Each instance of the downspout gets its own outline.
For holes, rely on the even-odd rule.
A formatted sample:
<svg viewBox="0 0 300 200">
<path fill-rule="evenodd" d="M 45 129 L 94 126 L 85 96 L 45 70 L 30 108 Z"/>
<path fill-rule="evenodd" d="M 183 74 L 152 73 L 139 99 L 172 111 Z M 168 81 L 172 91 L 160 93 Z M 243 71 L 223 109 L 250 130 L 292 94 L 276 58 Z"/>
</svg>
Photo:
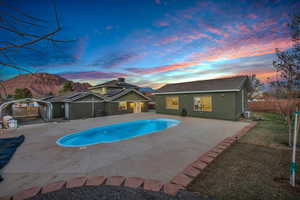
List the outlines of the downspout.
<svg viewBox="0 0 300 200">
<path fill-rule="evenodd" d="M 246 112 L 245 111 L 245 102 L 244 89 L 242 89 L 242 113 Z"/>
</svg>

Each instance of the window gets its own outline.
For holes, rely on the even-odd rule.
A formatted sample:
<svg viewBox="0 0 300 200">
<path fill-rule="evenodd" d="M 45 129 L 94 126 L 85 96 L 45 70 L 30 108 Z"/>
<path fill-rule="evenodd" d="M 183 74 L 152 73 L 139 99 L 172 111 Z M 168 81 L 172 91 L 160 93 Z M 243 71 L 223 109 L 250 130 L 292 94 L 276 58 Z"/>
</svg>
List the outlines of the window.
<svg viewBox="0 0 300 200">
<path fill-rule="evenodd" d="M 125 101 L 121 101 L 123 102 L 119 102 L 119 110 L 127 110 L 127 102 Z"/>
<path fill-rule="evenodd" d="M 100 93 L 102 94 L 106 94 L 107 92 L 107 88 L 104 87 L 103 89 L 102 87 Z"/>
<path fill-rule="evenodd" d="M 200 97 L 194 97 L 194 111 L 208 112 L 212 112 L 212 97 L 210 96 L 202 96 Z"/>
<path fill-rule="evenodd" d="M 171 97 L 166 97 L 166 109 L 173 109 L 178 110 L 179 108 L 179 100 L 178 96 L 175 96 Z"/>
</svg>

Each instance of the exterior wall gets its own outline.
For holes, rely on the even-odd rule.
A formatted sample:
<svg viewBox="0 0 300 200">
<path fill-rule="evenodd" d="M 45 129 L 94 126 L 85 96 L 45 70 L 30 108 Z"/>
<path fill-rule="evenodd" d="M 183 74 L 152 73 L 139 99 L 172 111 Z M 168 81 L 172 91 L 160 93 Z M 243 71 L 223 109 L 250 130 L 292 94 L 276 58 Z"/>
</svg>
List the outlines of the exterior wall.
<svg viewBox="0 0 300 200">
<path fill-rule="evenodd" d="M 106 102 L 105 105 L 105 111 L 107 115 L 115 115 L 122 114 L 133 113 L 133 109 L 130 105 L 130 102 L 127 102 L 127 110 L 119 110 L 119 102 Z M 143 101 L 144 105 L 141 110 L 143 112 L 148 112 L 148 102 L 144 102 Z"/>
<path fill-rule="evenodd" d="M 130 92 L 126 94 L 127 95 L 122 96 L 114 101 L 131 101 L 129 100 L 134 101 L 140 101 L 138 100 L 143 101 L 148 101 L 148 100 L 134 92 Z"/>
<path fill-rule="evenodd" d="M 114 115 L 123 114 L 132 113 L 133 111 L 133 109 L 131 109 L 129 104 L 127 101 L 127 110 L 120 110 L 119 107 L 119 102 L 106 102 L 105 105 L 105 110 L 107 115 Z"/>
<path fill-rule="evenodd" d="M 100 102 L 91 103 L 87 102 L 72 102 L 71 104 L 70 102 L 69 114 L 70 118 L 69 118 L 70 120 L 77 119 L 88 118 L 104 116 L 105 114 L 105 110 L 104 103 Z"/>
<path fill-rule="evenodd" d="M 94 101 L 102 101 L 104 100 L 96 96 L 92 95 L 88 95 L 88 96 L 81 98 L 75 101 L 75 102 L 79 102 Z"/>
<path fill-rule="evenodd" d="M 54 102 L 52 103 L 53 109 L 53 115 L 52 113 L 53 118 L 58 118 L 63 117 L 65 116 L 64 111 L 65 113 L 64 107 L 64 103 L 62 102 Z"/>
<path fill-rule="evenodd" d="M 113 90 L 118 89 L 122 89 L 122 87 L 102 87 L 100 88 L 90 89 L 90 91 L 96 93 L 101 94 L 105 94 L 110 91 Z M 105 88 L 104 90 L 102 89 Z"/>
<path fill-rule="evenodd" d="M 92 107 L 92 103 L 70 103 L 70 107 L 69 111 L 70 115 L 70 120 L 84 118 L 89 118 L 93 117 Z"/>
<path fill-rule="evenodd" d="M 69 103 L 70 104 L 69 113 L 69 119 L 73 119 L 88 118 L 103 116 L 105 114 L 104 111 L 104 102 L 101 102 L 103 99 L 97 97 L 93 95 L 89 95 L 87 96 L 79 99 L 73 102 Z"/>
<path fill-rule="evenodd" d="M 90 89 L 90 91 L 95 93 L 102 94 L 102 88 L 96 88 L 94 89 Z"/>
<path fill-rule="evenodd" d="M 248 107 L 248 101 L 247 88 L 245 87 L 239 92 L 237 92 L 236 95 L 236 100 L 237 104 L 236 115 L 237 118 L 241 117 L 242 114 L 246 111 L 247 111 Z M 244 106 L 243 103 L 242 97 L 244 94 Z M 242 92 L 243 89 L 244 92 Z M 244 107 L 243 109 L 243 105 Z"/>
<path fill-rule="evenodd" d="M 142 108 L 142 112 L 148 112 L 149 110 L 149 103 L 148 102 L 144 102 L 144 106 Z"/>
<path fill-rule="evenodd" d="M 104 116 L 105 114 L 105 103 L 103 102 L 101 103 L 95 103 L 94 106 L 94 116 L 97 117 Z"/>
<path fill-rule="evenodd" d="M 187 116 L 199 117 L 210 118 L 222 119 L 233 120 L 237 120 L 236 111 L 236 92 L 230 92 L 222 93 L 210 93 L 188 94 L 165 94 L 167 95 L 159 94 L 156 95 L 156 113 L 169 114 L 180 115 L 183 108 L 187 111 Z M 208 96 L 212 96 L 212 112 L 206 112 L 194 111 L 193 107 L 194 103 L 193 97 L 202 96 Z M 179 109 L 177 110 L 166 109 L 166 105 L 165 98 L 167 96 L 179 96 Z"/>
</svg>

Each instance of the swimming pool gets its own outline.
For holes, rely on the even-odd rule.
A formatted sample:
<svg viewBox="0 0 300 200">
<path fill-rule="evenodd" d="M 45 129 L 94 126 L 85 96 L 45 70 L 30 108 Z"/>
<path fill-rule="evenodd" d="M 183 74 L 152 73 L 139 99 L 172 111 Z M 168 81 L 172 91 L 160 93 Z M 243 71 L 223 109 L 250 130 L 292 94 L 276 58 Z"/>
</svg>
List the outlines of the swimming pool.
<svg viewBox="0 0 300 200">
<path fill-rule="evenodd" d="M 133 121 L 115 124 L 103 126 L 98 127 L 78 132 L 67 135 L 60 138 L 55 142 L 60 146 L 67 147 L 74 147 L 87 146 L 102 143 L 110 143 L 128 139 L 156 132 L 169 128 L 173 127 L 179 124 L 180 122 L 179 120 L 164 118 L 160 118 L 156 119 L 150 119 Z"/>
</svg>

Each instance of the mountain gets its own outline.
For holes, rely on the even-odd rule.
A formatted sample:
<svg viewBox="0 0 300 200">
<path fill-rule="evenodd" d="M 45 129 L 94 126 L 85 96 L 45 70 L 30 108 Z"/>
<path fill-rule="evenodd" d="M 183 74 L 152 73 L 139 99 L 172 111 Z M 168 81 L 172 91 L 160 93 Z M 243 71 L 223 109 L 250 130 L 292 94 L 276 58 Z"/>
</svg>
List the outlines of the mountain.
<svg viewBox="0 0 300 200">
<path fill-rule="evenodd" d="M 5 87 L 7 91 L 7 93 L 12 95 L 15 93 L 15 89 L 18 88 L 27 88 L 30 90 L 34 97 L 39 97 L 47 95 L 51 92 L 53 94 L 58 94 L 64 83 L 70 81 L 58 75 L 45 73 L 36 73 L 34 74 L 25 74 L 19 75 L 11 79 L 4 81 L 3 84 Z M 73 89 L 76 91 L 86 91 L 88 87 L 92 87 L 89 83 L 85 83 L 73 82 Z"/>
</svg>

